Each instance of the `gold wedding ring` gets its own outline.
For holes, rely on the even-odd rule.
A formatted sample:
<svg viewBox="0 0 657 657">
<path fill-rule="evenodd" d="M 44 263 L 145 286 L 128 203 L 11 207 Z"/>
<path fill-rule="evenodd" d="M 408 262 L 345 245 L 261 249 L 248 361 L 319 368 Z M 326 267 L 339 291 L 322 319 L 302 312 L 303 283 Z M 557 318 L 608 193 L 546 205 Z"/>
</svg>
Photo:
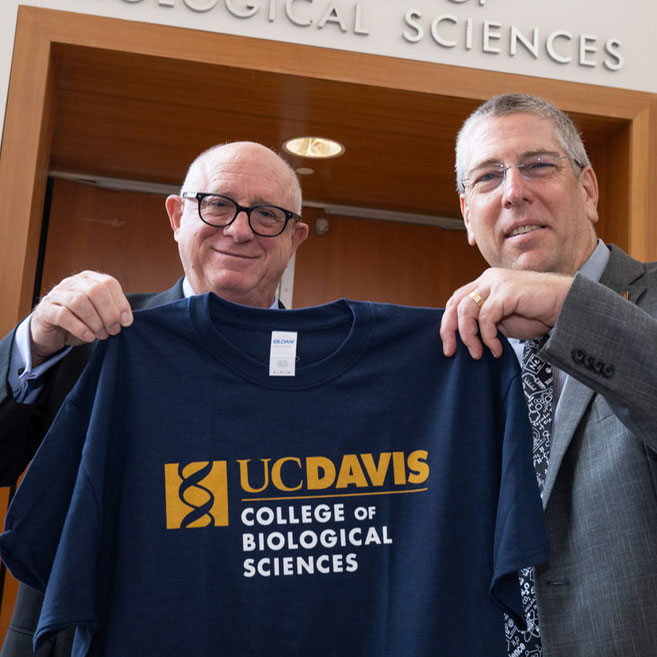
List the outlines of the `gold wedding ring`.
<svg viewBox="0 0 657 657">
<path fill-rule="evenodd" d="M 470 298 L 477 304 L 479 308 L 481 308 L 484 302 L 484 300 L 479 294 L 474 291 L 468 294 L 469 299 Z"/>
</svg>

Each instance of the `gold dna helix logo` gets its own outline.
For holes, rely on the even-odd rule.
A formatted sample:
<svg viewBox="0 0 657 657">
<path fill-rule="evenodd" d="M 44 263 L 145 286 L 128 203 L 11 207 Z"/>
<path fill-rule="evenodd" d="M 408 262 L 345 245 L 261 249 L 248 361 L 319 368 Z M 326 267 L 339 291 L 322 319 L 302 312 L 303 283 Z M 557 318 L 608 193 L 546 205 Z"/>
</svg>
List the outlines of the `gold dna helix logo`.
<svg viewBox="0 0 657 657">
<path fill-rule="evenodd" d="M 227 470 L 225 461 L 198 462 L 165 464 L 166 511 L 167 529 L 185 529 L 228 525 L 228 505 Z"/>
</svg>

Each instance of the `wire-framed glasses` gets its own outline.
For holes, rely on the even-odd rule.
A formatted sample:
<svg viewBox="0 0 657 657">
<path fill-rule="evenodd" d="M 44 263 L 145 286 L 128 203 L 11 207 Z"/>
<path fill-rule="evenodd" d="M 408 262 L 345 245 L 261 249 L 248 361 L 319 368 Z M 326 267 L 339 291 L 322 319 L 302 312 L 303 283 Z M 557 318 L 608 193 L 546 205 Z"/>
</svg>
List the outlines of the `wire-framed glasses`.
<svg viewBox="0 0 657 657">
<path fill-rule="evenodd" d="M 246 213 L 249 225 L 254 234 L 265 237 L 276 237 L 282 233 L 290 220 L 299 221 L 301 217 L 295 212 L 273 205 L 257 205 L 249 207 L 241 206 L 230 197 L 220 194 L 187 191 L 183 191 L 181 195 L 183 199 L 196 200 L 198 204 L 198 213 L 203 222 L 214 227 L 223 228 L 233 223 L 241 211 Z"/>
<path fill-rule="evenodd" d="M 571 161 L 581 169 L 585 168 L 576 160 L 566 155 L 560 155 L 552 153 L 542 153 L 525 156 L 518 164 L 505 167 L 503 163 L 489 163 L 476 168 L 468 172 L 468 177 L 463 180 L 464 186 L 478 193 L 486 193 L 491 192 L 501 186 L 505 179 L 507 171 L 514 168 L 518 169 L 523 178 L 530 181 L 541 180 L 549 178 L 562 169 L 561 161 L 565 159 Z"/>
</svg>

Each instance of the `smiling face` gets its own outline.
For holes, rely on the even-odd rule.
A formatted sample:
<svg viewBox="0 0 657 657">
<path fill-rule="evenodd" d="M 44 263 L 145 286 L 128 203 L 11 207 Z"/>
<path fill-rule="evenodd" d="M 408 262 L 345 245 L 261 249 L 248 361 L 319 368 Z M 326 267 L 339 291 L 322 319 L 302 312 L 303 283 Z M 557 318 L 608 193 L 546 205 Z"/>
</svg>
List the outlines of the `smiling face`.
<svg viewBox="0 0 657 657">
<path fill-rule="evenodd" d="M 481 193 L 469 187 L 460 196 L 461 210 L 464 218 L 470 245 L 476 245 L 490 266 L 558 273 L 573 275 L 591 254 L 596 244 L 594 225 L 597 220 L 598 182 L 591 167 L 586 167 L 581 171 L 564 158 L 554 175 L 542 180 L 525 180 L 517 168 L 508 169 L 503 183 L 492 191 Z M 506 167 L 518 164 L 528 155 L 539 153 L 565 154 L 550 120 L 528 113 L 517 113 L 483 118 L 472 125 L 463 145 L 465 149 L 465 171 L 469 172 L 485 163 L 501 163 Z"/>
<path fill-rule="evenodd" d="M 251 232 L 246 214 L 241 212 L 233 223 L 223 229 L 209 226 L 200 219 L 196 199 L 184 200 L 177 194 L 167 198 L 166 205 L 186 276 L 196 295 L 211 291 L 230 301 L 250 306 L 267 307 L 272 304 L 277 286 L 290 258 L 308 233 L 308 225 L 290 220 L 283 233 L 276 237 L 260 237 Z M 216 193 L 228 196 L 243 206 L 272 204 L 300 213 L 301 198 L 299 188 L 292 172 L 276 154 L 263 146 L 248 141 L 219 147 L 203 157 L 191 168 L 184 185 L 185 191 Z"/>
</svg>

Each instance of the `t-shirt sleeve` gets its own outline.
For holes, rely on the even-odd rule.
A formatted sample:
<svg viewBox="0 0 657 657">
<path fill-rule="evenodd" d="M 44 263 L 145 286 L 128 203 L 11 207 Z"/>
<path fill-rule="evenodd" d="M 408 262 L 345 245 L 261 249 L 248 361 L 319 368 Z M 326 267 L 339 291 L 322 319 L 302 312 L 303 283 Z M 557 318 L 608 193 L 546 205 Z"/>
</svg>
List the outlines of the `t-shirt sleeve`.
<svg viewBox="0 0 657 657">
<path fill-rule="evenodd" d="M 100 502 L 92 474 L 83 463 L 79 472 L 46 589 L 38 626 L 34 636 L 34 650 L 39 649 L 50 636 L 69 626 L 76 626 L 76 654 L 86 655 L 96 627 L 96 590 L 98 555 L 101 533 L 102 518 Z"/>
<path fill-rule="evenodd" d="M 66 402 L 60 410 L 55 421 L 28 469 L 10 505 L 5 522 L 5 531 L 0 536 L 0 556 L 7 567 L 16 578 L 41 592 L 45 591 L 74 490 L 77 483 L 87 424 L 86 418 L 72 402 Z"/>
<path fill-rule="evenodd" d="M 4 533 L 0 535 L 0 556 L 16 578 L 44 593 L 44 600 L 38 626 L 34 638 L 35 651 L 52 634 L 68 626 L 76 626 L 75 654 L 85 654 L 95 627 L 95 606 L 98 553 L 102 522 L 101 503 L 104 486 L 105 457 L 109 429 L 105 420 L 107 408 L 112 406 L 115 381 L 112 366 L 102 371 L 104 344 L 96 350 L 86 370 L 61 408 L 25 475 L 8 510 Z"/>
<path fill-rule="evenodd" d="M 499 495 L 496 519 L 493 564 L 493 576 L 490 591 L 495 601 L 520 622 L 525 623 L 517 572 L 523 567 L 534 566 L 544 562 L 549 558 L 549 551 L 546 524 L 532 458 L 532 434 L 519 375 L 515 376 L 510 383 L 503 405 L 504 416 L 502 420 L 503 436 Z"/>
</svg>

